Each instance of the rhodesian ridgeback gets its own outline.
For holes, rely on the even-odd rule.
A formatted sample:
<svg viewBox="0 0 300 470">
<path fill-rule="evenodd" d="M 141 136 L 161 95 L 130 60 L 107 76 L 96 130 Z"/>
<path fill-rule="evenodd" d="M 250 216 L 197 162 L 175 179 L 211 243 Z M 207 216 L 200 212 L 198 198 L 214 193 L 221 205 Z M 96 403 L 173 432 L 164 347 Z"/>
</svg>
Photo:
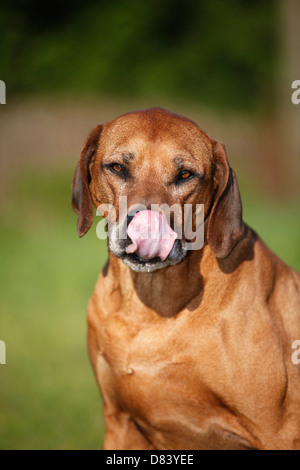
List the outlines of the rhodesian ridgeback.
<svg viewBox="0 0 300 470">
<path fill-rule="evenodd" d="M 243 221 L 241 200 L 236 177 L 228 162 L 225 147 L 207 135 L 193 121 L 160 108 L 154 108 L 126 114 L 93 129 L 85 142 L 73 181 L 73 207 L 78 215 L 78 233 L 81 238 L 93 223 L 93 208 L 104 204 L 115 209 L 115 218 L 108 232 L 109 260 L 99 278 L 88 308 L 88 345 L 90 358 L 103 399 L 106 428 L 104 449 L 168 449 L 300 449 L 300 366 L 292 362 L 292 343 L 300 338 L 300 275 L 281 261 Z M 183 232 L 181 238 L 175 230 L 175 215 L 169 223 L 161 211 L 152 210 L 152 204 L 192 207 L 192 223 L 195 227 L 196 206 L 203 206 L 203 245 L 198 249 L 188 249 L 188 240 Z M 127 207 L 142 205 L 144 209 L 129 213 L 121 220 L 118 200 L 127 197 Z M 152 222 L 155 227 L 155 234 L 144 238 L 142 232 Z M 119 238 L 117 227 L 126 223 L 126 237 Z M 111 217 L 107 212 L 102 220 L 109 222 Z"/>
</svg>

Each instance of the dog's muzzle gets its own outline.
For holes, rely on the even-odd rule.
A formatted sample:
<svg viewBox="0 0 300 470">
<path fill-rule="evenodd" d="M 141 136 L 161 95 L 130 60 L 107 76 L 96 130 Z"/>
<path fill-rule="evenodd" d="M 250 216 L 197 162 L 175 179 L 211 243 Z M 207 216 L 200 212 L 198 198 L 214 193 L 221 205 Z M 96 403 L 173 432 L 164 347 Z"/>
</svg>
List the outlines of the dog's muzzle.
<svg viewBox="0 0 300 470">
<path fill-rule="evenodd" d="M 160 212 L 148 210 L 137 211 L 134 215 L 127 216 L 126 225 L 126 236 L 124 237 L 124 225 L 115 224 L 109 236 L 109 248 L 115 256 L 122 259 L 125 264 L 135 271 L 142 272 L 151 272 L 168 266 L 177 264 L 183 260 L 186 254 L 183 243 L 178 238 L 177 234 L 170 226 Z M 123 236 L 119 237 L 122 231 Z"/>
</svg>

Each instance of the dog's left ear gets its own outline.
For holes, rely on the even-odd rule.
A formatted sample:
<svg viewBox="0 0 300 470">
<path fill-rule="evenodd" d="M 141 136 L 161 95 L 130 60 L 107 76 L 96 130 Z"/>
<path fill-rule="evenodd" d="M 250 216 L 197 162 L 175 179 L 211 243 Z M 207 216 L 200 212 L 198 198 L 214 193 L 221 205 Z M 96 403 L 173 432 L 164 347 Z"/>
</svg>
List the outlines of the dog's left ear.
<svg viewBox="0 0 300 470">
<path fill-rule="evenodd" d="M 78 221 L 77 226 L 78 230 L 78 234 L 80 238 L 85 235 L 92 225 L 93 219 L 93 205 L 89 187 L 91 179 L 90 170 L 90 166 L 95 156 L 97 149 L 100 136 L 102 130 L 102 126 L 98 125 L 90 132 L 82 149 L 80 160 L 76 168 L 73 180 L 72 193 L 72 206 L 78 217 Z"/>
<path fill-rule="evenodd" d="M 224 258 L 228 256 L 238 241 L 242 238 L 244 231 L 244 225 L 242 219 L 242 204 L 238 185 L 235 173 L 230 167 L 227 157 L 226 150 L 224 145 L 211 139 L 213 147 L 214 159 L 218 188 L 215 200 L 211 212 L 208 224 L 207 236 L 207 240 L 213 252 L 217 258 Z"/>
</svg>

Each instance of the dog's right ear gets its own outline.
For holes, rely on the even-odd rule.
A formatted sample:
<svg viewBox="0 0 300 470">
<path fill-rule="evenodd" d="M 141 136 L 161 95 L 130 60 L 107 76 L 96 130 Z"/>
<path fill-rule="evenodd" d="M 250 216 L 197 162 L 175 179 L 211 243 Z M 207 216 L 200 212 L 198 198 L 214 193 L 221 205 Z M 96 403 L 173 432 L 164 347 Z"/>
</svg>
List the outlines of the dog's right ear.
<svg viewBox="0 0 300 470">
<path fill-rule="evenodd" d="M 92 225 L 93 219 L 93 205 L 89 187 L 91 179 L 90 170 L 90 166 L 95 157 L 102 129 L 102 125 L 98 125 L 90 132 L 82 149 L 80 160 L 76 168 L 73 180 L 72 193 L 72 206 L 78 217 L 77 230 L 78 228 L 78 234 L 80 238 L 85 235 Z"/>
</svg>

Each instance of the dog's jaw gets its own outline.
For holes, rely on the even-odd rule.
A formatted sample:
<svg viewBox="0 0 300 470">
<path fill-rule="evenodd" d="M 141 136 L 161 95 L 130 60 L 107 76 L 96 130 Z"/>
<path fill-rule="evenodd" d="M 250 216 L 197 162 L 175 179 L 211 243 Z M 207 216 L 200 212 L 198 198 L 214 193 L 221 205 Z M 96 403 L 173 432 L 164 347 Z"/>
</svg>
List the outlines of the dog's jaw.
<svg viewBox="0 0 300 470">
<path fill-rule="evenodd" d="M 180 263 L 184 260 L 186 256 L 186 252 L 182 252 L 176 259 L 168 258 L 164 261 L 162 261 L 157 258 L 150 260 L 143 260 L 133 255 L 126 255 L 123 257 L 121 257 L 122 261 L 131 269 L 136 272 L 141 272 L 150 273 L 167 267 L 174 266 Z"/>
<path fill-rule="evenodd" d="M 148 273 L 154 272 L 161 269 L 179 264 L 186 258 L 188 250 L 185 242 L 177 240 L 176 241 L 169 255 L 166 260 L 162 261 L 158 258 L 147 260 L 142 259 L 136 254 L 126 254 L 126 247 L 130 244 L 130 240 L 120 240 L 118 235 L 119 233 L 119 229 L 118 224 L 114 224 L 109 234 L 108 243 L 109 251 L 117 258 L 123 261 L 123 263 L 135 272 Z"/>
</svg>

